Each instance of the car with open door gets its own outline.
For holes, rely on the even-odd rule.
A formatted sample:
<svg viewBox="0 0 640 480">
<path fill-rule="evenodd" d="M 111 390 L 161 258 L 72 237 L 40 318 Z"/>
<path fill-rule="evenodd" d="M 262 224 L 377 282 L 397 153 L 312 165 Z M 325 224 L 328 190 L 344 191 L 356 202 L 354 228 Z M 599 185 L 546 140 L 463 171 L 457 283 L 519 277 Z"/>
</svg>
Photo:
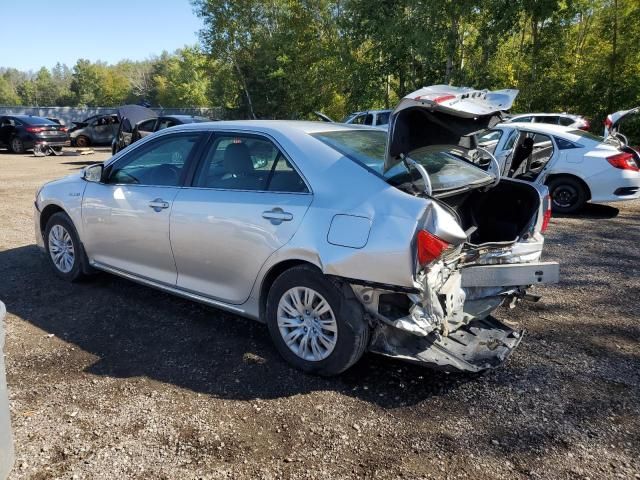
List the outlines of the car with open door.
<svg viewBox="0 0 640 480">
<path fill-rule="evenodd" d="M 616 112 L 607 116 L 605 123 L 604 134 L 605 138 L 616 138 L 620 143 L 622 150 L 633 155 L 638 165 L 640 165 L 640 107 Z"/>
<path fill-rule="evenodd" d="M 61 152 L 63 147 L 70 144 L 66 126 L 60 124 L 45 118 L 28 115 L 10 115 L 8 116 L 0 116 L 0 147 L 8 148 L 13 153 L 19 154 L 31 150 L 43 148 L 50 148 L 57 153 Z"/>
<path fill-rule="evenodd" d="M 109 114 L 105 115 L 96 115 L 85 119 L 80 122 L 73 122 L 74 126 L 69 129 L 69 134 L 73 145 L 79 147 L 87 147 L 95 145 L 110 145 L 118 132 L 120 120 L 117 114 Z"/>
<path fill-rule="evenodd" d="M 392 110 L 368 110 L 366 111 L 361 111 L 353 112 L 346 116 L 340 123 L 359 125 L 364 125 L 377 127 L 383 129 L 387 128 Z M 321 112 L 314 112 L 317 117 L 322 121 L 327 122 L 335 122 L 334 120 Z"/>
<path fill-rule="evenodd" d="M 167 116 L 162 116 L 142 121 L 135 125 L 132 136 L 132 143 L 153 133 L 161 130 L 179 125 L 195 123 L 209 122 L 213 120 L 201 116 L 187 115 L 171 115 Z"/>
<path fill-rule="evenodd" d="M 477 143 L 494 156 L 499 163 L 502 175 L 549 186 L 554 212 L 571 213 L 577 211 L 587 202 L 616 202 L 640 198 L 640 173 L 637 157 L 616 138 L 604 138 L 575 128 L 540 124 L 518 123 L 501 123 L 478 136 Z"/>
<path fill-rule="evenodd" d="M 180 125 L 149 135 L 102 164 L 86 167 L 82 172 L 44 185 L 36 194 L 34 218 L 36 238 L 56 276 L 73 282 L 100 270 L 266 323 L 275 347 L 288 362 L 304 371 L 324 375 L 338 374 L 353 365 L 367 350 L 445 370 L 476 372 L 501 365 L 522 339 L 523 330 L 491 315 L 499 306 L 537 298 L 527 292 L 530 286 L 558 282 L 558 263 L 540 261 L 550 213 L 546 187 L 500 176 L 497 170 L 486 171 L 437 147 L 443 143 L 457 144 L 463 136 L 492 126 L 512 103 L 512 91 L 490 92 L 441 86 L 419 91 L 403 100 L 391 117 L 389 136 L 381 129 L 331 123 L 283 121 L 231 121 Z"/>
<path fill-rule="evenodd" d="M 588 119 L 580 115 L 565 113 L 522 113 L 520 114 L 510 115 L 505 120 L 505 122 L 525 123 L 539 123 L 565 126 L 588 131 L 589 131 L 591 125 Z"/>
<path fill-rule="evenodd" d="M 133 134 L 136 126 L 141 123 L 150 120 L 155 120 L 158 116 L 156 112 L 144 106 L 138 105 L 125 105 L 117 109 L 116 114 L 118 121 L 118 126 L 117 131 L 112 141 L 112 153 L 114 155 L 135 141 Z"/>
</svg>

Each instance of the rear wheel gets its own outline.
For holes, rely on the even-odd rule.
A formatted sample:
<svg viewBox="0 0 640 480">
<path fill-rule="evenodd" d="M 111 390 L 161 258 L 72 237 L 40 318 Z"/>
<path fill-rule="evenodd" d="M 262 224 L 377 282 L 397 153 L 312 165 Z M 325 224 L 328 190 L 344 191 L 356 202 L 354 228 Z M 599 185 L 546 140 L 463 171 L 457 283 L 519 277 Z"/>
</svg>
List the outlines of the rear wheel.
<svg viewBox="0 0 640 480">
<path fill-rule="evenodd" d="M 18 154 L 24 153 L 25 151 L 24 144 L 22 140 L 18 137 L 14 137 L 11 141 L 10 146 L 12 152 Z"/>
<path fill-rule="evenodd" d="M 87 136 L 80 135 L 75 139 L 75 143 L 77 147 L 81 147 L 82 148 L 90 146 L 90 140 Z"/>
<path fill-rule="evenodd" d="M 369 335 L 369 328 L 364 318 L 363 308 L 348 285 L 332 281 L 316 269 L 308 266 L 298 266 L 290 269 L 281 274 L 274 282 L 268 294 L 266 313 L 268 329 L 278 351 L 290 364 L 306 372 L 327 376 L 339 374 L 359 360 L 368 345 Z"/>
<path fill-rule="evenodd" d="M 552 208 L 554 212 L 563 213 L 573 213 L 582 208 L 587 199 L 587 193 L 583 185 L 576 179 L 569 177 L 558 177 L 551 180 L 548 184 L 548 186 L 552 200 Z"/>
<path fill-rule="evenodd" d="M 51 216 L 47 223 L 44 238 L 45 248 L 51 265 L 56 275 L 65 280 L 73 282 L 78 281 L 86 277 L 90 269 L 87 258 L 74 226 L 70 218 L 65 213 L 59 212 Z"/>
</svg>

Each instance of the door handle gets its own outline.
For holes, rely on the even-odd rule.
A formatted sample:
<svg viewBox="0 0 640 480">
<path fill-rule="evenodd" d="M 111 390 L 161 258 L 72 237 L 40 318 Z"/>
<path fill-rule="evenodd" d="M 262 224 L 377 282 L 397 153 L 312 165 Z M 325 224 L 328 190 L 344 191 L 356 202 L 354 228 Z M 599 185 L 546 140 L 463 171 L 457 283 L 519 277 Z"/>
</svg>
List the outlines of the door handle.
<svg viewBox="0 0 640 480">
<path fill-rule="evenodd" d="M 159 212 L 164 209 L 170 208 L 169 207 L 169 203 L 159 198 L 158 198 L 148 203 L 148 205 L 154 210 L 154 211 Z"/>
<path fill-rule="evenodd" d="M 277 207 L 271 210 L 262 212 L 262 217 L 271 221 L 272 224 L 277 225 L 281 224 L 284 221 L 292 221 L 293 217 L 292 213 L 286 212 L 282 208 Z"/>
</svg>

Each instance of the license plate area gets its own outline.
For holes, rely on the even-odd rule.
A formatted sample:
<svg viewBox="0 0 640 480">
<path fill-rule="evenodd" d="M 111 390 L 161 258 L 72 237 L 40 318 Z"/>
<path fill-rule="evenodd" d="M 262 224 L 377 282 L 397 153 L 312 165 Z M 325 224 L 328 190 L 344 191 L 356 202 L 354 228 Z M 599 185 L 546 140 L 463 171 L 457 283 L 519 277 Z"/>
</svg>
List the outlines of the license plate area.
<svg viewBox="0 0 640 480">
<path fill-rule="evenodd" d="M 559 264 L 556 262 L 539 262 L 541 263 L 523 264 L 508 264 L 492 265 L 472 266 L 462 269 L 462 287 L 500 287 L 558 283 L 559 279 Z"/>
</svg>

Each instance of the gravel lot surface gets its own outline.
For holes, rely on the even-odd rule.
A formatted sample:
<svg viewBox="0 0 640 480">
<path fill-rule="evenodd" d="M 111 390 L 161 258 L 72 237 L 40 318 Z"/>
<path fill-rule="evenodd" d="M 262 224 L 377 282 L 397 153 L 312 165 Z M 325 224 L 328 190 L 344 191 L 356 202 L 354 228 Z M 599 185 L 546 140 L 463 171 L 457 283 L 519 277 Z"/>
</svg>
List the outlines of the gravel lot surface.
<svg viewBox="0 0 640 480">
<path fill-rule="evenodd" d="M 306 376 L 284 364 L 271 345 L 265 326 L 104 274 L 89 283 L 71 285 L 57 279 L 33 243 L 32 208 L 35 189 L 42 183 L 109 157 L 105 151 L 86 156 L 37 157 L 0 152 L 0 297 L 8 309 L 6 354 L 16 453 L 12 479 L 77 478 L 409 478 L 550 478 L 640 478 L 640 202 L 590 207 L 579 216 L 553 219 L 548 234 L 545 258 L 561 261 L 562 283 L 533 291 L 545 295 L 539 304 L 522 304 L 515 310 L 499 309 L 498 317 L 521 322 L 529 331 L 506 366 L 479 376 L 444 374 L 368 354 L 340 378 L 325 379 Z"/>
</svg>

